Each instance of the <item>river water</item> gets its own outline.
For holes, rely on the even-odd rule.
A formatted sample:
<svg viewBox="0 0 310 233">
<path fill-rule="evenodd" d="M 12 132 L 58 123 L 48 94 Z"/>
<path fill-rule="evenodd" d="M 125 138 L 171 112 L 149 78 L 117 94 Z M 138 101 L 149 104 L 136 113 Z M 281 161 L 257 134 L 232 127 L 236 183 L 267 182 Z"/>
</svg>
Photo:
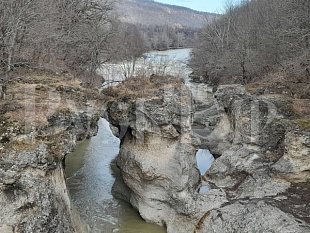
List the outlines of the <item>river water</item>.
<svg viewBox="0 0 310 233">
<path fill-rule="evenodd" d="M 168 75 L 179 76 L 183 78 L 187 78 L 191 71 L 186 65 L 187 62 L 190 57 L 190 49 L 174 49 L 176 50 L 160 51 L 155 51 L 147 53 L 142 57 L 133 62 L 129 61 L 120 62 L 115 64 L 104 64 L 99 71 L 103 76 L 106 80 L 103 86 L 109 86 L 118 85 L 117 81 L 122 81 L 129 77 L 134 76 L 144 76 L 142 75 L 150 76 L 151 74 L 164 75 Z"/>
<path fill-rule="evenodd" d="M 190 82 L 189 76 L 192 71 L 187 65 L 187 63 L 190 58 L 191 49 L 171 49 L 173 50 L 161 51 L 154 51 L 146 53 L 142 58 L 138 59 L 134 62 L 128 61 L 120 62 L 116 64 L 104 64 L 99 71 L 102 74 L 106 81 L 103 85 L 104 87 L 113 86 L 117 85 L 120 81 L 122 81 L 131 76 L 150 76 L 151 74 L 164 75 L 171 75 L 179 77 L 183 79 L 192 92 L 196 100 L 200 101 L 204 101 L 212 92 L 212 88 L 205 84 L 194 83 Z"/>
<path fill-rule="evenodd" d="M 67 184 L 71 198 L 81 215 L 92 228 L 92 233 L 108 233 L 112 232 L 127 233 L 162 233 L 167 231 L 157 225 L 146 223 L 132 207 L 128 203 L 114 198 L 111 193 L 111 189 L 115 179 L 111 168 L 114 159 L 117 155 L 119 151 L 119 139 L 114 136 L 111 131 L 108 122 L 103 119 L 99 119 L 99 130 L 96 136 L 77 145 L 76 151 L 66 156 L 66 167 L 65 171 L 67 179 Z"/>
<path fill-rule="evenodd" d="M 100 118 L 98 134 L 90 139 L 78 144 L 76 149 L 73 153 L 66 155 L 66 167 L 65 171 L 67 179 L 67 184 L 71 198 L 81 215 L 92 228 L 92 233 L 109 233 L 113 232 L 126 233 L 165 233 L 165 229 L 154 224 L 146 223 L 132 207 L 128 203 L 114 198 L 111 193 L 111 189 L 115 179 L 111 168 L 115 165 L 113 161 L 119 152 L 119 139 L 113 135 L 106 120 Z M 187 86 L 189 86 L 196 98 L 206 99 L 206 86 L 201 84 L 191 84 L 188 77 L 191 71 L 186 65 L 190 53 L 190 49 L 181 49 L 159 52 L 152 52 L 148 53 L 135 64 L 135 71 L 136 75 L 142 72 L 148 75 L 153 73 L 168 74 L 178 76 L 184 79 Z M 107 83 L 116 80 L 124 80 L 124 75 L 123 64 L 109 64 L 100 71 L 108 77 Z M 210 165 L 212 161 L 212 157 L 207 150 L 199 150 L 197 154 L 197 159 L 198 167 L 203 175 Z"/>
</svg>

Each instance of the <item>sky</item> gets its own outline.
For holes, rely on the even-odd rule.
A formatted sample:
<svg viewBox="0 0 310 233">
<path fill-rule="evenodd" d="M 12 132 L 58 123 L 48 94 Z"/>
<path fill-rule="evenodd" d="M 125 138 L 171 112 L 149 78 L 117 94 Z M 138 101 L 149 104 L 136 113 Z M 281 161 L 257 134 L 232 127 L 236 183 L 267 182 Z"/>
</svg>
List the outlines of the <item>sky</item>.
<svg viewBox="0 0 310 233">
<path fill-rule="evenodd" d="M 154 0 L 157 2 L 166 3 L 166 4 L 182 6 L 186 7 L 199 11 L 215 13 L 224 13 L 225 5 L 227 2 L 231 2 L 233 4 L 237 4 L 241 1 L 239 0 Z"/>
</svg>

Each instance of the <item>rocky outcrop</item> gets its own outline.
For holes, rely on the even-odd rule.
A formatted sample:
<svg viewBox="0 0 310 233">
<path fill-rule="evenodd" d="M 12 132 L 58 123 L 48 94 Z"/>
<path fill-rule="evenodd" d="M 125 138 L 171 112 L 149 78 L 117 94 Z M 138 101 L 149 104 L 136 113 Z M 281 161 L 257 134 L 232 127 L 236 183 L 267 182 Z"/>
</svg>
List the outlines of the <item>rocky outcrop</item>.
<svg viewBox="0 0 310 233">
<path fill-rule="evenodd" d="M 119 128 L 121 140 L 121 150 L 116 162 L 121 171 L 122 179 L 117 179 L 113 189 L 116 196 L 123 198 L 126 192 L 126 198 L 136 208 L 145 220 L 167 227 L 169 232 L 191 232 L 195 227 L 195 221 L 198 221 L 203 205 L 207 209 L 218 206 L 226 198 L 221 191 L 216 190 L 211 196 L 220 196 L 217 201 L 212 198 L 207 201 L 197 195 L 197 190 L 200 184 L 200 175 L 196 164 L 195 149 L 191 142 L 192 104 L 192 99 L 189 91 L 180 80 L 173 78 L 167 83 L 168 77 L 151 77 L 150 82 L 157 87 L 153 91 L 149 90 L 143 97 L 129 98 L 116 98 L 109 102 L 107 108 L 107 117 L 110 123 Z"/>
<path fill-rule="evenodd" d="M 19 83 L 11 84 L 8 90 L 8 95 L 5 101 L 1 103 L 2 110 L 1 129 L 6 129 L 1 132 L 0 181 L 0 202 L 2 207 L 0 211 L 0 232 L 6 233 L 15 232 L 76 232 L 85 233 L 90 231 L 88 225 L 82 220 L 72 204 L 67 190 L 63 168 L 65 155 L 74 149 L 77 140 L 82 140 L 96 134 L 97 130 L 97 122 L 99 118 L 99 109 L 90 102 L 83 101 L 87 93 L 85 89 L 66 84 L 63 78 L 56 77 L 50 80 L 44 76 L 45 85 L 39 77 L 26 77 Z M 16 96 L 21 89 L 26 89 L 22 96 Z M 67 89 L 54 88 L 62 86 Z M 44 112 L 42 106 L 49 111 Z M 14 105 L 19 107 L 12 110 Z M 29 104 L 22 105 L 22 101 Z"/>
<path fill-rule="evenodd" d="M 191 98 L 186 88 L 181 89 L 172 87 L 166 87 L 158 90 L 159 95 L 154 94 L 148 98 L 139 98 L 131 100 L 118 99 L 109 103 L 107 112 L 110 123 L 118 127 L 122 136 L 121 150 L 117 160 L 117 164 L 120 168 L 125 184 L 129 187 L 130 193 L 126 193 L 132 205 L 138 209 L 142 217 L 148 221 L 163 225 L 167 225 L 171 221 L 179 214 L 189 215 L 192 210 L 189 206 L 190 193 L 197 189 L 199 180 L 199 175 L 198 171 L 195 167 L 194 148 L 189 142 L 191 130 L 190 126 L 191 108 Z"/>
<path fill-rule="evenodd" d="M 119 135 L 122 139 L 121 151 L 117 161 L 122 176 L 115 185 L 116 195 L 121 189 L 122 196 L 138 209 L 142 217 L 148 221 L 167 226 L 168 232 L 207 232 L 310 232 L 308 215 L 310 208 L 308 201 L 309 185 L 309 133 L 299 121 L 300 114 L 293 105 L 293 100 L 281 96 L 269 95 L 254 96 L 248 93 L 242 85 L 220 86 L 214 96 L 205 104 L 196 102 L 195 108 L 199 110 L 199 115 L 193 113 L 193 104 L 189 92 L 181 85 L 158 85 L 156 90 L 138 98 L 127 97 L 115 98 L 108 104 L 107 117 L 111 123 L 119 128 Z M 196 166 L 195 149 L 199 147 L 206 147 L 215 155 L 216 159 L 211 168 L 201 179 Z M 202 195 L 196 192 L 202 182 L 207 182 L 211 187 L 211 191 Z M 153 77 L 152 82 L 161 82 L 159 78 Z M 213 111 L 205 111 L 205 120 L 203 116 L 204 107 Z M 191 125 L 193 121 L 196 128 L 193 131 Z M 215 125 L 209 124 L 211 119 L 215 121 Z"/>
<path fill-rule="evenodd" d="M 309 163 L 308 158 L 310 154 L 309 133 L 296 125 L 296 119 L 300 116 L 293 106 L 292 100 L 278 96 L 255 96 L 248 94 L 242 85 L 220 86 L 214 95 L 219 107 L 220 121 L 212 133 L 203 139 L 212 152 L 218 156 L 210 170 L 206 172 L 203 178 L 213 185 L 213 188 L 220 188 L 226 192 L 229 202 L 219 208 L 208 213 L 208 217 L 204 219 L 202 226 L 197 232 L 230 232 L 234 231 L 249 232 L 310 232 L 309 223 L 309 217 L 299 210 L 303 207 L 309 210 L 308 199 L 297 203 L 292 196 L 292 187 L 299 186 L 294 191 L 298 197 L 302 197 L 309 181 Z M 286 204 L 295 202 L 295 207 L 291 203 L 291 208 L 285 208 Z"/>
<path fill-rule="evenodd" d="M 302 223 L 296 222 L 291 216 L 277 208 L 260 200 L 256 200 L 252 201 L 247 201 L 239 202 L 208 212 L 208 215 L 200 229 L 195 232 L 201 232 L 216 233 L 221 232 L 225 233 L 232 232 L 246 232 L 250 233 L 255 232 L 283 232 L 287 233 L 291 232 L 298 233 L 302 233 L 309 232 L 309 228 L 307 229 L 302 226 Z"/>
</svg>

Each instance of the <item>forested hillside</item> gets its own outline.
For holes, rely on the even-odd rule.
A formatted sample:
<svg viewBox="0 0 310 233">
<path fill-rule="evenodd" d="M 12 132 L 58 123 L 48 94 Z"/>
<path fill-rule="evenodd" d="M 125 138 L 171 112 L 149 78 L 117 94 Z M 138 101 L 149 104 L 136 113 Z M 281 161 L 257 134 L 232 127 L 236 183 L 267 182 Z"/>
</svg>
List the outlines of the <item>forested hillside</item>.
<svg viewBox="0 0 310 233">
<path fill-rule="evenodd" d="M 103 63 L 108 61 L 124 59 L 131 57 L 139 56 L 145 52 L 141 35 L 136 30 L 135 26 L 122 23 L 115 16 L 115 8 L 113 0 L 0 0 L 0 76 L 5 80 L 10 80 L 13 71 L 20 67 L 44 69 L 52 70 L 58 72 L 70 72 L 77 76 L 87 79 L 91 82 L 100 81 L 101 78 L 96 74 L 96 70 Z"/>
<path fill-rule="evenodd" d="M 194 28 L 199 28 L 203 27 L 207 19 L 212 18 L 215 14 L 205 12 L 201 12 L 189 9 L 189 8 L 171 5 L 161 3 L 151 0 L 119 0 L 116 5 L 117 9 L 120 14 L 122 20 L 126 22 L 134 24 L 153 25 L 161 25 L 178 26 Z"/>
<path fill-rule="evenodd" d="M 257 82 L 274 83 L 278 82 L 287 85 L 292 95 L 302 96 L 309 99 L 310 93 L 310 0 L 253 0 L 251 1 L 245 1 L 238 7 L 228 7 L 226 14 L 205 27 L 199 38 L 199 43 L 194 50 L 192 55 L 191 66 L 194 70 L 193 79 L 204 81 L 216 85 L 222 83 L 244 83 L 242 84 Z"/>
<path fill-rule="evenodd" d="M 116 5 L 116 9 L 120 16 L 120 20 L 124 22 L 136 25 L 141 32 L 146 45 L 151 49 L 155 49 L 164 50 L 169 48 L 192 47 L 197 37 L 198 33 L 203 26 L 213 18 L 217 16 L 216 14 L 211 14 L 211 13 L 195 11 L 188 8 L 164 4 L 151 0 L 119 0 Z"/>
<path fill-rule="evenodd" d="M 191 10 L 187 8 L 162 4 L 149 0 L 13 0 L 0 0 L 0 75 L 2 79 L 9 80 L 17 68 L 35 68 L 52 70 L 61 73 L 70 72 L 91 82 L 101 82 L 102 78 L 97 75 L 96 71 L 103 63 L 124 60 L 129 60 L 142 55 L 145 51 L 153 49 L 163 49 L 193 46 L 195 40 L 200 29 L 207 19 L 216 15 Z"/>
</svg>

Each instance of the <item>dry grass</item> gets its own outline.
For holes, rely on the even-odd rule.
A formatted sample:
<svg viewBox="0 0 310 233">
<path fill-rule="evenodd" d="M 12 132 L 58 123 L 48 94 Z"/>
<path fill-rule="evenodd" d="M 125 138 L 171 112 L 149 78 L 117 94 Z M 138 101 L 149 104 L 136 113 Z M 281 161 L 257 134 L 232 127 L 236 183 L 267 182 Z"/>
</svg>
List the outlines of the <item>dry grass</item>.
<svg viewBox="0 0 310 233">
<path fill-rule="evenodd" d="M 155 97 L 159 95 L 159 91 L 168 88 L 182 89 L 184 86 L 182 80 L 178 78 L 170 76 L 163 76 L 153 75 L 150 77 L 145 77 L 147 76 L 130 78 L 126 80 L 117 86 L 108 88 L 103 90 L 102 92 L 106 97 L 106 101 L 111 101 L 117 99 L 134 99 L 150 97 Z"/>
<path fill-rule="evenodd" d="M 283 66 L 287 68 L 278 69 L 277 71 L 270 72 L 261 77 L 256 78 L 257 83 L 261 84 L 266 87 L 274 91 L 283 92 L 282 94 L 298 99 L 310 99 L 310 75 L 309 71 L 310 69 L 309 65 L 307 66 L 302 65 L 302 61 L 300 64 L 296 64 L 292 65 L 293 64 Z"/>
<path fill-rule="evenodd" d="M 294 93 L 292 91 L 290 86 L 281 82 L 263 82 L 265 83 L 259 82 L 261 83 L 251 83 L 246 85 L 245 87 L 248 92 L 255 95 L 266 95 L 282 97 L 293 97 L 294 95 Z"/>
<path fill-rule="evenodd" d="M 44 139 L 40 138 L 40 132 L 43 132 L 49 124 L 49 117 L 62 115 L 69 116 L 90 111 L 95 114 L 100 111 L 100 96 L 98 90 L 87 87 L 82 87 L 81 82 L 69 75 L 56 75 L 52 73 L 39 71 L 19 70 L 10 80 L 7 85 L 7 93 L 6 98 L 0 101 L 0 158 L 5 152 L 12 151 L 34 151 Z M 53 138 L 48 138 L 47 141 L 52 143 L 51 153 L 54 157 L 62 154 L 62 146 L 67 137 L 65 129 Z"/>
<path fill-rule="evenodd" d="M 294 99 L 293 101 L 293 105 L 296 112 L 302 116 L 304 118 L 309 118 L 310 120 L 310 99 Z"/>
<path fill-rule="evenodd" d="M 40 102 L 34 102 L 28 99 L 27 99 L 23 101 L 23 103 L 26 107 L 22 109 L 12 112 L 12 111 L 5 113 L 4 117 L 8 119 L 12 122 L 17 122 L 22 126 L 26 126 L 26 124 L 29 129 L 32 127 L 40 128 L 45 127 L 48 125 L 48 117 L 49 117 L 62 111 L 70 111 L 70 107 L 66 102 L 62 105 L 57 102 L 53 102 L 47 99 L 44 100 Z"/>
<path fill-rule="evenodd" d="M 297 127 L 302 130 L 310 131 L 310 99 L 294 99 L 293 101 L 293 105 L 294 111 L 298 114 L 299 118 L 295 121 Z"/>
<path fill-rule="evenodd" d="M 62 109 L 67 107 L 61 103 L 61 98 L 53 98 L 52 91 L 51 87 L 47 85 L 37 84 L 22 83 L 18 83 L 15 85 L 10 85 L 8 89 L 8 94 L 6 100 L 8 102 L 13 101 L 21 107 L 15 111 L 7 111 L 3 116 L 13 122 L 19 122 L 20 125 L 31 124 L 35 125 L 39 127 L 43 127 L 47 125 L 47 118 L 54 113 L 59 109 Z"/>
<path fill-rule="evenodd" d="M 47 73 L 29 72 L 21 76 L 14 77 L 8 84 L 7 89 L 7 95 L 5 99 L 0 101 L 0 135 L 8 130 L 11 125 L 18 125 L 20 129 L 24 129 L 24 133 L 30 130 L 46 127 L 48 124 L 48 117 L 66 111 L 66 112 L 85 111 L 90 107 L 87 101 L 92 100 L 97 100 L 99 96 L 98 91 L 81 87 L 81 82 L 69 75 L 61 76 Z M 94 103 L 98 105 L 100 103 Z"/>
</svg>

